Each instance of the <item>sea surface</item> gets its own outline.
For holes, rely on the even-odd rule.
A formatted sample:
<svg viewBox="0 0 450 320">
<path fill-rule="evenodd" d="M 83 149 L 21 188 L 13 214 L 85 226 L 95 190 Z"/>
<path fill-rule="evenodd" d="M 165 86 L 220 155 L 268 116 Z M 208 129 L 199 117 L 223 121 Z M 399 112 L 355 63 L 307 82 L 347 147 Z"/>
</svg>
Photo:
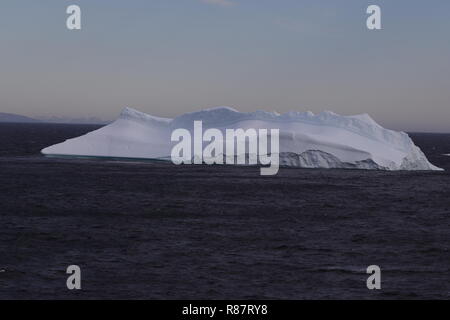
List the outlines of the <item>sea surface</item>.
<svg viewBox="0 0 450 320">
<path fill-rule="evenodd" d="M 450 157 L 442 154 L 450 154 L 450 134 L 410 134 L 416 144 L 421 147 L 432 163 L 448 170 L 443 172 L 393 172 L 350 170 L 327 170 L 282 168 L 277 176 L 261 177 L 257 167 L 215 166 L 177 166 L 163 162 L 138 162 L 45 158 L 38 153 L 42 148 L 81 135 L 99 127 L 90 125 L 26 124 L 0 124 L 0 299 L 365 299 L 450 299 Z M 68 265 L 81 266 L 82 290 L 69 291 L 66 287 Z M 377 264 L 381 269 L 382 290 L 368 290 L 366 268 Z"/>
</svg>

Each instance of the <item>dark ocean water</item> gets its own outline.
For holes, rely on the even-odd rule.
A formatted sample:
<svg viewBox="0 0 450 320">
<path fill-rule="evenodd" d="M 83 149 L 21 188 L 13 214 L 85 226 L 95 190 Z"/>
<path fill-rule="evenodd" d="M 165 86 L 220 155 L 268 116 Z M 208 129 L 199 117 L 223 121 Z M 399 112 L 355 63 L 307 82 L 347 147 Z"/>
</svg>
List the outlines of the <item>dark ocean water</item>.
<svg viewBox="0 0 450 320">
<path fill-rule="evenodd" d="M 315 170 L 284 168 L 275 177 L 260 177 L 258 168 L 221 166 L 179 166 L 158 162 L 127 162 L 46 158 L 39 155 L 39 149 L 92 130 L 97 126 L 31 124 L 0 124 L 0 299 L 92 299 L 96 298 L 149 299 L 450 299 L 450 158 L 441 154 L 450 153 L 450 134 L 411 134 L 433 164 L 446 168 L 447 172 L 390 172 L 347 170 Z M 74 263 L 82 268 L 82 291 L 69 291 L 66 287 L 66 267 Z M 366 267 L 376 264 L 382 268 L 382 290 L 370 291 L 366 288 Z"/>
</svg>

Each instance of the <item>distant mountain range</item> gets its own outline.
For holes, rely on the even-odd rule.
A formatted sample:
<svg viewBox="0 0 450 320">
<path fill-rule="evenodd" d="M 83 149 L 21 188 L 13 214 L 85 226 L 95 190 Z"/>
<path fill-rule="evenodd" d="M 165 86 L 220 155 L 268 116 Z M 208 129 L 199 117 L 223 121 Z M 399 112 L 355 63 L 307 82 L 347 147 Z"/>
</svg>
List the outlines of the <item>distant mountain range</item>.
<svg viewBox="0 0 450 320">
<path fill-rule="evenodd" d="M 20 115 L 8 113 L 1 113 L 0 111 L 0 122 L 17 123 L 33 123 L 42 122 L 39 120 L 28 117 Z"/>
<path fill-rule="evenodd" d="M 42 118 L 36 119 L 20 115 L 8 113 L 4 113 L 0 112 L 0 123 L 54 123 L 77 124 L 105 124 L 109 122 L 93 117 L 89 118 L 77 118 L 73 119 L 69 118 L 55 117 Z"/>
<path fill-rule="evenodd" d="M 51 116 L 53 117 L 41 117 L 38 119 L 42 122 L 49 123 L 54 123 L 73 124 L 106 124 L 110 122 L 108 122 L 95 117 L 81 118 L 70 118 Z"/>
</svg>

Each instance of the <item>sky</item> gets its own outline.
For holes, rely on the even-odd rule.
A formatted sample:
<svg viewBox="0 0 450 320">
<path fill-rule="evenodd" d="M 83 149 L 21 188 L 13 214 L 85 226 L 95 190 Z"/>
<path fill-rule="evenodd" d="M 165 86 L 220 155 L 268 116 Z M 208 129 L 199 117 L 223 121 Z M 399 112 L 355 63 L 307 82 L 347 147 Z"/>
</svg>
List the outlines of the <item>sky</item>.
<svg viewBox="0 0 450 320">
<path fill-rule="evenodd" d="M 450 1 L 383 0 L 144 0 L 0 0 L 0 111 L 35 117 L 96 117 L 107 120 L 116 118 L 123 107 L 129 106 L 156 116 L 168 117 L 215 106 L 230 106 L 245 112 L 259 110 L 286 112 L 293 110 L 319 112 L 330 110 L 343 115 L 367 113 L 383 126 L 396 130 L 438 132 L 450 132 Z M 74 4 L 80 6 L 82 13 L 82 29 L 75 31 L 66 29 L 66 7 Z M 382 12 L 382 30 L 368 30 L 366 26 L 366 9 L 371 4 L 380 5 Z"/>
</svg>

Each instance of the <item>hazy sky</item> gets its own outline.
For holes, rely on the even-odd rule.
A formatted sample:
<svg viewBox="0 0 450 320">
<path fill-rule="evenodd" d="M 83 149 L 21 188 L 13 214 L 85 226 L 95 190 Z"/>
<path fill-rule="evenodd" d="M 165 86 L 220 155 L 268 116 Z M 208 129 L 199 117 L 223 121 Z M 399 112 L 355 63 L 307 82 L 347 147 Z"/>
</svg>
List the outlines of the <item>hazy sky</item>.
<svg viewBox="0 0 450 320">
<path fill-rule="evenodd" d="M 123 107 L 130 106 L 154 115 L 170 117 L 186 112 L 214 106 L 229 105 L 243 111 L 265 110 L 283 112 L 294 110 L 320 112 L 327 109 L 342 114 L 368 113 L 382 125 L 394 129 L 424 131 L 450 131 L 450 1 L 379 0 L 141 0 L 0 0 L 0 111 L 40 117 L 46 116 L 115 118 Z M 69 31 L 66 27 L 66 7 L 73 3 L 82 8 L 82 31 Z M 371 3 L 382 7 L 382 31 L 369 31 L 366 27 L 366 9 Z"/>
</svg>

